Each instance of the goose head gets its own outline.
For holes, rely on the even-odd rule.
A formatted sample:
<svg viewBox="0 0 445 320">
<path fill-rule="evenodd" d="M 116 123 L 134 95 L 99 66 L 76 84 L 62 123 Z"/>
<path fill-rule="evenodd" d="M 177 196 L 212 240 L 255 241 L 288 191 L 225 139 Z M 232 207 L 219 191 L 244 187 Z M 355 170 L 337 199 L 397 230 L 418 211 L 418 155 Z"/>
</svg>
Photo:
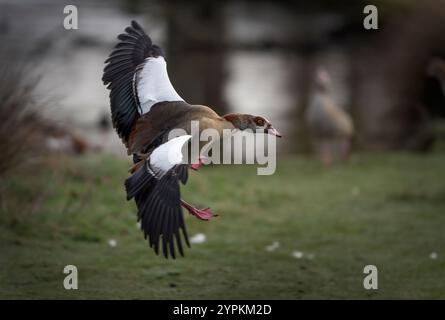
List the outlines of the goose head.
<svg viewBox="0 0 445 320">
<path fill-rule="evenodd" d="M 250 115 L 250 114 L 231 113 L 224 116 L 224 119 L 232 123 L 234 127 L 240 130 L 244 130 L 249 129 L 253 131 L 262 130 L 266 133 L 276 136 L 281 138 L 282 136 L 273 126 L 267 119 L 261 116 Z"/>
</svg>

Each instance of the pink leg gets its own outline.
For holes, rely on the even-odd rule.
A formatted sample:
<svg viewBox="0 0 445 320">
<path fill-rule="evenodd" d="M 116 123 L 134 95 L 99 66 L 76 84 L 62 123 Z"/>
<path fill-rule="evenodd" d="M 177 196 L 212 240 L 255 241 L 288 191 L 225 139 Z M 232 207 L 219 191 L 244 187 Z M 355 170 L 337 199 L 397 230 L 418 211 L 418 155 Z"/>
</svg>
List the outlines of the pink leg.
<svg viewBox="0 0 445 320">
<path fill-rule="evenodd" d="M 201 157 L 199 158 L 197 163 L 193 163 L 191 166 L 192 169 L 196 171 L 197 171 L 199 167 L 200 167 L 204 164 L 203 161 L 205 158 L 206 157 Z"/>
<path fill-rule="evenodd" d="M 189 213 L 195 216 L 199 219 L 204 220 L 209 220 L 217 215 L 212 213 L 210 209 L 211 208 L 199 209 L 198 209 L 193 206 L 185 201 L 181 199 L 181 205 L 186 209 L 190 212 Z"/>
</svg>

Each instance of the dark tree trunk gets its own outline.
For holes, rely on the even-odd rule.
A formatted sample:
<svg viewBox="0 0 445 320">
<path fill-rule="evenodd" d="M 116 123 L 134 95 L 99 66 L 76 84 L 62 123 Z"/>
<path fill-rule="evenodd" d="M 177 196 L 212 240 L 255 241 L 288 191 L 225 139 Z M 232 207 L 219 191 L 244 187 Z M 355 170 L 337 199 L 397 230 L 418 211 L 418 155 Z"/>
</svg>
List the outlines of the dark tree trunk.
<svg viewBox="0 0 445 320">
<path fill-rule="evenodd" d="M 224 64 L 225 60 L 224 43 L 224 27 L 223 6 L 215 3 L 200 2 L 183 4 L 171 1 L 166 7 L 168 34 L 167 54 L 169 70 L 171 80 L 179 94 L 188 102 L 194 104 L 201 104 L 209 106 L 220 114 L 226 113 L 227 107 L 224 98 L 224 85 L 225 79 Z"/>
</svg>

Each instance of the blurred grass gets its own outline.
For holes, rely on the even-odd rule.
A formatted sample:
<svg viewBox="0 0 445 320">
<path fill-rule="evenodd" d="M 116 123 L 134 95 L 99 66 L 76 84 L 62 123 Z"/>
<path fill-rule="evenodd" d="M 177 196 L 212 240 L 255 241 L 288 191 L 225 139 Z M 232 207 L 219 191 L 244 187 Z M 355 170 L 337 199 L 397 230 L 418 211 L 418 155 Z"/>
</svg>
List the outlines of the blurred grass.
<svg viewBox="0 0 445 320">
<path fill-rule="evenodd" d="M 394 154 L 357 154 L 349 162 L 328 170 L 322 168 L 314 158 L 300 157 L 279 157 L 277 172 L 272 176 L 257 176 L 255 166 L 228 166 L 206 167 L 191 173 L 188 185 L 182 189 L 184 198 L 193 203 L 211 207 L 221 216 L 207 223 L 186 215 L 189 236 L 199 232 L 207 235 L 208 242 L 193 245 L 184 258 L 169 260 L 154 255 L 136 225 L 134 204 L 125 201 L 123 182 L 129 162 L 109 156 L 89 156 L 82 158 L 52 158 L 39 165 L 31 165 L 12 174 L 0 184 L 0 298 L 41 298 L 210 299 L 380 298 L 445 298 L 445 152 L 438 152 L 428 155 Z M 377 265 L 379 272 L 379 289 L 374 291 L 363 290 L 363 267 L 368 264 Z M 63 287 L 63 267 L 69 264 L 77 265 L 79 272 L 79 290 L 66 291 Z M 266 252 L 265 247 L 278 240 L 281 245 L 275 252 Z M 305 253 L 301 260 L 290 256 L 295 249 Z M 112 248 L 106 242 L 114 238 L 118 245 Z M 430 252 L 438 252 L 438 259 L 429 258 Z"/>
</svg>

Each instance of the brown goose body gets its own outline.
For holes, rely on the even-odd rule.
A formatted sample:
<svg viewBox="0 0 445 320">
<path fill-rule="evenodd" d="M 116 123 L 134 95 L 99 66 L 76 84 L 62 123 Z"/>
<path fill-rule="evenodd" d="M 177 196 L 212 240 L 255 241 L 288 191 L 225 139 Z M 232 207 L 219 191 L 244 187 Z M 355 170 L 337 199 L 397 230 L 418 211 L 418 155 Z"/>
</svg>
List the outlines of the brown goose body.
<svg viewBox="0 0 445 320">
<path fill-rule="evenodd" d="M 128 154 L 145 153 L 150 146 L 161 136 L 166 139 L 170 131 L 174 129 L 184 129 L 188 134 L 192 134 L 191 129 L 192 120 L 198 122 L 200 131 L 211 128 L 217 130 L 221 136 L 224 129 L 236 129 L 232 122 L 228 121 L 223 117 L 219 116 L 216 112 L 207 106 L 199 105 L 191 105 L 182 101 L 176 101 L 174 102 L 162 102 L 154 105 L 149 113 L 145 114 L 138 119 L 130 135 L 127 146 Z"/>
<path fill-rule="evenodd" d="M 333 100 L 332 97 L 325 93 L 316 93 L 313 98 L 310 104 L 307 113 L 307 122 L 312 134 L 319 139 L 349 138 L 353 135 L 354 131 L 352 120 L 350 116 L 341 108 L 336 105 Z"/>
</svg>

